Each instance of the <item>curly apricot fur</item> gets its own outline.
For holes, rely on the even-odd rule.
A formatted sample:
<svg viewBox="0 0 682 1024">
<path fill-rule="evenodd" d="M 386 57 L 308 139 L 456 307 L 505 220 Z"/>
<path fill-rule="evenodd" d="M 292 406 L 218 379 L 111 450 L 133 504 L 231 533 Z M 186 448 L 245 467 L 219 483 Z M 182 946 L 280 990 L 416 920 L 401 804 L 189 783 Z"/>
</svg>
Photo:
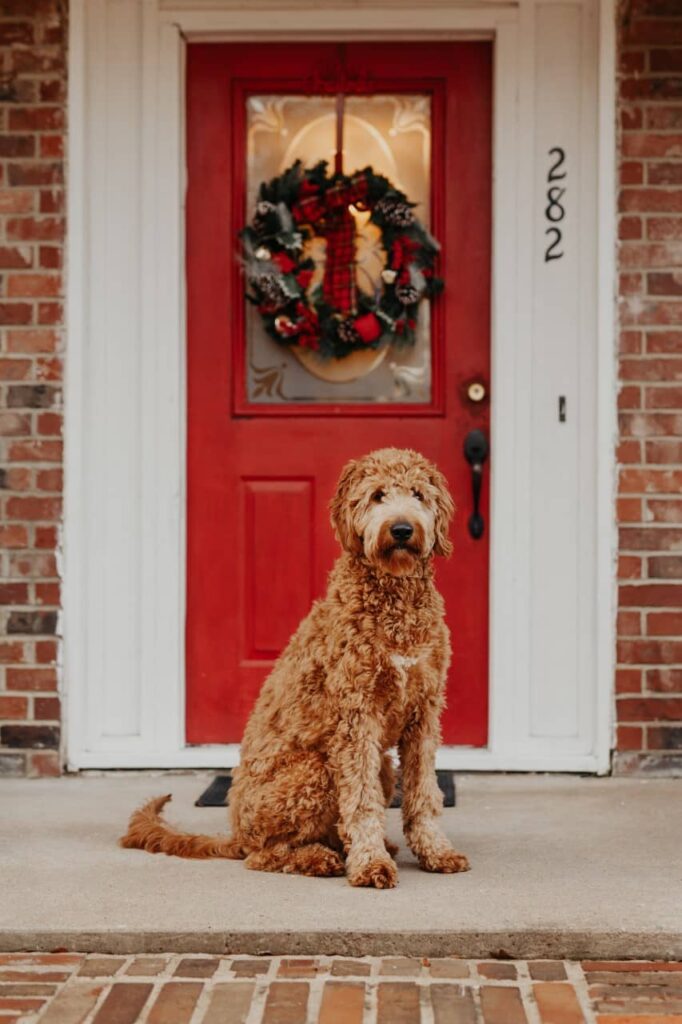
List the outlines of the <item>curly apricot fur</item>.
<svg viewBox="0 0 682 1024">
<path fill-rule="evenodd" d="M 345 874 L 352 885 L 391 889 L 398 881 L 393 846 L 385 840 L 385 811 L 393 791 L 393 768 L 387 750 L 398 746 L 402 772 L 404 834 L 422 869 L 449 873 L 468 869 L 468 860 L 454 850 L 437 823 L 443 804 L 434 769 L 450 649 L 442 599 L 433 584 L 433 555 L 451 553 L 448 527 L 455 509 L 442 474 L 422 456 L 411 450 L 381 449 L 346 465 L 330 507 L 332 522 L 344 550 L 330 574 L 326 597 L 314 603 L 265 681 L 246 728 L 229 801 L 232 838 L 191 835 L 170 827 L 160 816 L 168 797 L 156 798 L 134 814 L 121 845 L 188 857 L 245 858 L 246 866 L 256 870 L 324 876 Z M 390 526 L 397 522 L 412 524 L 413 534 L 405 544 L 394 541 Z"/>
</svg>

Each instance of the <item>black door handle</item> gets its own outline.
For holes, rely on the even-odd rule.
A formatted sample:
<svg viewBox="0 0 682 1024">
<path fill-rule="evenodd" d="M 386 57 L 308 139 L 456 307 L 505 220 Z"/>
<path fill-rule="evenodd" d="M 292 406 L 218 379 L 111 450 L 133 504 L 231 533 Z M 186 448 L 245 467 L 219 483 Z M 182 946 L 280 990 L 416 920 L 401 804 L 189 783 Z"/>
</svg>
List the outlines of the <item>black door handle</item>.
<svg viewBox="0 0 682 1024">
<path fill-rule="evenodd" d="M 483 471 L 483 465 L 489 456 L 489 444 L 485 435 L 479 428 L 468 432 L 464 442 L 464 456 L 471 466 L 472 476 L 473 511 L 468 520 L 468 526 L 471 537 L 477 540 L 483 536 L 485 524 L 479 510 Z"/>
</svg>

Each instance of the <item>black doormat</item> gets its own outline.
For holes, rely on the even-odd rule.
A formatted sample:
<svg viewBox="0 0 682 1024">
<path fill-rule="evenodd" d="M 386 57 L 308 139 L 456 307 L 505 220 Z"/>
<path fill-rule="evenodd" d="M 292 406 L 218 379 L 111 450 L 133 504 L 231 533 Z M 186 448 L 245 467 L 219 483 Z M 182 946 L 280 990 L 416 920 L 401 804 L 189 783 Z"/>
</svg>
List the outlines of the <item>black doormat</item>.
<svg viewBox="0 0 682 1024">
<path fill-rule="evenodd" d="M 206 807 L 222 807 L 227 805 L 227 797 L 232 781 L 231 774 L 223 774 L 216 777 L 195 802 L 195 806 Z M 438 784 L 444 795 L 444 807 L 452 807 L 456 806 L 456 794 L 454 772 L 447 770 L 438 770 L 436 773 Z M 396 790 L 391 807 L 401 807 L 401 801 L 400 780 L 398 779 Z"/>
</svg>

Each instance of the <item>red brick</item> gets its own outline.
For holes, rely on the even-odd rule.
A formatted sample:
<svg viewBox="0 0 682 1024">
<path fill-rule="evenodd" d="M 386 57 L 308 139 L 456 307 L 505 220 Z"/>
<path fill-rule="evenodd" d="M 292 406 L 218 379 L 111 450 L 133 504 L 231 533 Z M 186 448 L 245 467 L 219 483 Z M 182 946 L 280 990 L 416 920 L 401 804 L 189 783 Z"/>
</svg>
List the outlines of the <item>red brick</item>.
<svg viewBox="0 0 682 1024">
<path fill-rule="evenodd" d="M 682 635 L 682 612 L 655 611 L 648 614 L 646 618 L 646 635 L 651 636 L 658 636 L 673 637 Z"/>
<path fill-rule="evenodd" d="M 637 693 L 641 692 L 642 686 L 642 673 L 640 669 L 625 668 L 619 667 L 616 671 L 616 677 L 615 681 L 616 693 Z"/>
<path fill-rule="evenodd" d="M 434 1024 L 475 1024 L 477 1019 L 473 999 L 473 990 L 451 985 L 436 984 L 431 986 L 429 990 L 434 1017 Z"/>
<path fill-rule="evenodd" d="M 7 295 L 11 297 L 44 297 L 58 295 L 62 289 L 61 276 L 53 274 L 26 273 L 22 274 L 11 274 L 7 276 Z"/>
<path fill-rule="evenodd" d="M 658 134 L 651 131 L 638 133 L 634 131 L 623 136 L 621 147 L 622 155 L 629 157 L 665 157 L 682 158 L 682 134 Z"/>
<path fill-rule="evenodd" d="M 62 161 L 36 161 L 34 162 L 22 162 L 10 163 L 8 167 L 8 181 L 10 185 L 23 186 L 45 186 L 63 183 L 64 178 Z"/>
<path fill-rule="evenodd" d="M 243 1024 L 247 1017 L 251 1003 L 254 987 L 253 983 L 245 982 L 232 982 L 216 985 L 211 989 L 210 1001 L 205 1015 L 202 1019 L 202 1024 Z"/>
<path fill-rule="evenodd" d="M 617 730 L 616 749 L 622 751 L 643 750 L 644 731 L 641 726 L 618 725 Z"/>
<path fill-rule="evenodd" d="M 624 241 L 633 240 L 640 240 L 643 236 L 643 223 L 641 217 L 631 216 L 620 216 L 618 224 L 618 238 Z"/>
<path fill-rule="evenodd" d="M 649 217 L 646 222 L 647 234 L 647 238 L 653 241 L 672 241 L 682 239 L 682 220 L 678 217 Z"/>
<path fill-rule="evenodd" d="M 40 246 L 39 251 L 39 265 L 44 268 L 49 269 L 58 269 L 62 267 L 63 263 L 63 256 L 62 249 L 56 246 Z"/>
<path fill-rule="evenodd" d="M 23 269 L 32 267 L 33 257 L 31 247 L 25 246 L 20 247 L 14 246 L 0 246 L 0 269 Z"/>
<path fill-rule="evenodd" d="M 20 214 L 31 213 L 35 208 L 35 192 L 29 189 L 24 190 L 12 188 L 10 189 L 0 189 L 0 215 Z"/>
<path fill-rule="evenodd" d="M 647 730 L 647 748 L 651 750 L 672 750 L 677 751 L 682 750 L 682 725 L 678 725 L 671 726 L 650 726 Z"/>
<path fill-rule="evenodd" d="M 621 493 L 674 493 L 678 494 L 682 492 L 682 470 L 654 469 L 638 469 L 626 468 L 621 470 L 619 478 L 619 489 Z M 682 398 L 682 389 L 680 391 Z"/>
<path fill-rule="evenodd" d="M 18 353 L 43 354 L 55 352 L 59 345 L 59 333 L 55 330 L 44 328 L 33 328 L 26 330 L 8 330 L 7 335 L 7 350 L 11 353 Z"/>
<path fill-rule="evenodd" d="M 30 108 L 15 107 L 9 111 L 9 131 L 38 132 L 59 130 L 64 127 L 64 112 L 62 106 L 49 106 L 42 105 Z"/>
<path fill-rule="evenodd" d="M 647 293 L 651 295 L 678 296 L 682 294 L 682 275 L 675 272 L 665 271 L 647 274 Z M 675 368 L 672 362 L 668 362 L 668 366 L 672 370 Z M 659 378 L 665 380 L 665 376 Z M 682 171 L 682 163 L 680 167 Z"/>
<path fill-rule="evenodd" d="M 46 462 L 61 462 L 63 446 L 61 441 L 48 440 L 34 441 L 15 441 L 10 445 L 9 454 L 10 461 L 25 462 L 29 461 Z"/>
<path fill-rule="evenodd" d="M 618 661 L 622 664 L 682 664 L 682 640 L 620 639 L 617 645 Z"/>
<path fill-rule="evenodd" d="M 27 529 L 24 525 L 18 524 L 11 524 L 9 525 L 0 525 L 0 547 L 9 548 L 23 548 L 27 546 L 28 542 L 28 536 Z"/>
<path fill-rule="evenodd" d="M 34 526 L 34 546 L 37 548 L 42 548 L 55 549 L 58 539 L 57 529 L 53 526 Z"/>
<path fill-rule="evenodd" d="M 420 1024 L 420 1004 L 419 989 L 415 983 L 409 982 L 384 982 L 378 986 L 377 997 L 377 1024 Z M 275 1024 L 265 1017 L 263 1024 Z M 295 1024 L 292 1018 L 291 1024 Z"/>
<path fill-rule="evenodd" d="M 305 1024 L 307 1017 L 307 1010 L 309 987 L 307 983 L 301 982 L 281 982 L 272 982 L 269 988 L 261 1024 Z M 382 1023 L 380 1015 L 379 1020 L 380 1024 L 388 1024 L 388 1020 Z M 390 1024 L 399 1024 L 399 1018 Z"/>
<path fill-rule="evenodd" d="M 621 409 L 641 408 L 641 388 L 632 386 L 625 386 L 620 389 L 618 396 L 618 408 Z"/>
<path fill-rule="evenodd" d="M 149 1024 L 188 1024 L 192 1015 L 198 999 L 203 989 L 203 984 L 196 982 L 167 982 L 160 990 L 146 1019 Z"/>
<path fill-rule="evenodd" d="M 575 991 L 569 983 L 534 983 L 533 989 L 542 1024 L 585 1024 L 585 1018 L 579 1005 Z"/>
<path fill-rule="evenodd" d="M 496 980 L 515 980 L 517 977 L 517 970 L 514 964 L 497 961 L 491 962 L 479 963 L 477 966 L 478 974 L 483 977 Z"/>
<path fill-rule="evenodd" d="M 682 524 L 682 499 L 667 499 L 649 498 L 646 502 L 647 511 L 646 516 L 647 520 L 657 523 Z M 649 563 L 650 575 L 666 578 L 678 577 L 682 578 L 682 558 L 676 559 L 654 559 Z M 666 568 L 666 572 L 652 571 L 652 563 L 661 565 Z M 674 564 L 676 569 L 670 571 Z"/>
<path fill-rule="evenodd" d="M 152 989 L 152 985 L 144 983 L 119 983 L 113 985 L 93 1019 L 93 1024 L 135 1024 L 139 1017 Z"/>
<path fill-rule="evenodd" d="M 25 661 L 25 648 L 23 642 L 15 641 L 4 641 L 0 640 L 0 664 L 5 664 L 20 663 Z M 19 689 L 19 687 L 11 687 L 10 682 L 12 677 L 12 673 L 19 670 L 7 670 L 6 683 L 7 689 Z"/>
<path fill-rule="evenodd" d="M 413 958 L 401 957 L 389 957 L 382 960 L 380 971 L 381 976 L 415 976 L 419 975 L 421 968 L 421 964 L 419 960 Z"/>
<path fill-rule="evenodd" d="M 619 196 L 619 209 L 624 212 L 678 213 L 682 211 L 682 193 L 678 190 L 667 190 L 656 188 L 649 188 L 633 187 L 621 189 Z"/>
<path fill-rule="evenodd" d="M 643 116 L 641 108 L 624 106 L 621 109 L 621 126 L 624 131 L 632 131 L 637 130 L 643 127 Z"/>
<path fill-rule="evenodd" d="M 616 701 L 618 721 L 625 722 L 673 721 L 682 719 L 682 698 L 656 697 L 622 697 Z"/>
<path fill-rule="evenodd" d="M 644 163 L 636 161 L 623 161 L 620 166 L 620 180 L 623 185 L 631 185 L 642 184 L 644 180 Z"/>
<path fill-rule="evenodd" d="M 682 164 L 662 161 L 664 162 L 649 163 L 647 167 L 647 179 L 649 184 L 654 185 L 677 185 L 682 184 Z"/>
<path fill-rule="evenodd" d="M 345 977 L 352 976 L 369 976 L 371 968 L 370 964 L 361 960 L 335 958 L 332 963 L 331 972 L 332 976 L 341 976 Z"/>
<path fill-rule="evenodd" d="M 8 499 L 6 509 L 8 517 L 23 520 L 55 520 L 61 517 L 61 499 L 53 497 L 12 496 Z"/>
<path fill-rule="evenodd" d="M 61 491 L 63 484 L 63 473 L 61 468 L 55 468 L 53 469 L 39 470 L 36 475 L 36 485 L 38 490 L 51 492 L 56 491 Z"/>
<path fill-rule="evenodd" d="M 60 700 L 56 697 L 36 697 L 34 700 L 34 719 L 42 721 L 59 721 L 60 715 Z"/>
<path fill-rule="evenodd" d="M 619 352 L 623 355 L 627 355 L 640 354 L 642 350 L 642 333 L 639 331 L 621 331 L 619 337 Z"/>
<path fill-rule="evenodd" d="M 622 464 L 632 464 L 642 462 L 641 443 L 637 440 L 627 439 L 620 442 L 617 449 L 616 456 L 618 462 Z"/>
<path fill-rule="evenodd" d="M 583 970 L 588 974 L 596 972 L 622 972 L 626 973 L 647 971 L 666 972 L 682 972 L 682 962 L 674 961 L 669 962 L 663 961 L 639 961 L 635 960 L 621 961 L 597 961 L 585 960 L 581 965 Z"/>
<path fill-rule="evenodd" d="M 644 607 L 651 606 L 677 608 L 682 606 L 682 585 L 664 584 L 658 584 L 623 585 L 619 586 L 619 602 L 622 607 Z"/>
<path fill-rule="evenodd" d="M 634 522 L 640 522 L 642 518 L 642 500 L 639 498 L 617 498 L 617 519 L 619 523 Z"/>
<path fill-rule="evenodd" d="M 673 436 L 682 434 L 682 414 L 676 413 L 639 413 L 621 413 L 619 420 L 621 436 L 649 437 L 658 436 Z"/>
<path fill-rule="evenodd" d="M 362 1024 L 363 1019 L 365 995 L 365 984 L 341 982 L 327 982 L 324 986 L 317 1024 Z"/>
<path fill-rule="evenodd" d="M 28 702 L 26 698 L 15 696 L 4 696 L 0 694 L 0 719 L 5 720 L 10 720 L 26 719 L 28 711 Z"/>
<path fill-rule="evenodd" d="M 300 978 L 309 977 L 314 977 L 318 974 L 319 965 L 318 961 L 311 959 L 283 959 L 279 966 L 278 977 Z"/>
<path fill-rule="evenodd" d="M 40 302 L 38 305 L 38 322 L 42 325 L 57 325 L 63 322 L 63 307 L 61 303 L 57 302 Z"/>
<path fill-rule="evenodd" d="M 44 135 L 40 137 L 40 145 L 39 154 L 41 158 L 48 159 L 63 158 L 65 150 L 64 140 L 64 136 L 59 133 L 54 135 Z"/>
<path fill-rule="evenodd" d="M 61 188 L 53 188 L 40 191 L 39 204 L 39 211 L 43 214 L 60 213 L 64 211 L 65 207 L 65 191 Z"/>
<path fill-rule="evenodd" d="M 9 218 L 6 223 L 6 236 L 9 240 L 40 241 L 62 241 L 64 237 L 65 226 L 63 217 L 31 217 Z"/>
<path fill-rule="evenodd" d="M 528 961 L 528 969 L 530 977 L 537 981 L 565 981 L 567 976 L 563 962 L 559 961 Z"/>
<path fill-rule="evenodd" d="M 657 332 L 649 332 L 646 336 L 646 351 L 650 354 L 665 353 L 682 355 L 682 331 L 661 331 Z"/>
<path fill-rule="evenodd" d="M 57 777 L 61 775 L 62 767 L 59 753 L 55 751 L 32 751 L 29 757 L 29 774 L 34 777 Z"/>
<path fill-rule="evenodd" d="M 647 463 L 672 464 L 682 463 L 682 440 L 665 439 L 653 441 L 646 444 L 645 449 L 646 459 Z"/>
<path fill-rule="evenodd" d="M 61 414 L 52 412 L 46 412 L 38 415 L 37 422 L 38 434 L 52 436 L 61 436 L 63 425 L 63 418 Z"/>
<path fill-rule="evenodd" d="M 5 381 L 20 380 L 24 380 L 28 378 L 31 372 L 33 363 L 30 360 L 18 358 L 10 358 L 6 359 L 0 358 L 0 380 Z"/>
<path fill-rule="evenodd" d="M 622 273 L 619 275 L 618 286 L 619 295 L 639 295 L 643 289 L 643 278 L 641 274 L 631 272 L 629 273 Z"/>
<path fill-rule="evenodd" d="M 682 669 L 661 668 L 647 670 L 645 678 L 646 684 L 646 689 L 651 692 L 666 693 L 682 693 Z"/>
<path fill-rule="evenodd" d="M 638 636 L 642 635 L 641 622 L 641 611 L 619 611 L 617 618 L 617 634 L 620 636 Z"/>
<path fill-rule="evenodd" d="M 28 601 L 28 587 L 26 583 L 14 583 L 0 582 L 0 605 L 5 605 L 26 604 Z"/>
<path fill-rule="evenodd" d="M 24 302 L 0 302 L 0 324 L 9 324 L 13 325 L 24 324 L 30 324 L 33 314 L 31 305 Z"/>
<path fill-rule="evenodd" d="M 480 992 L 484 1024 L 527 1024 L 527 1020 L 518 989 L 513 987 L 491 986 L 482 986 Z"/>
<path fill-rule="evenodd" d="M 622 580 L 629 579 L 638 579 L 642 577 L 642 559 L 635 556 L 621 554 L 618 558 L 618 567 L 617 571 L 618 579 Z"/>
<path fill-rule="evenodd" d="M 625 358 L 620 361 L 620 376 L 622 380 L 646 382 L 652 381 L 669 383 L 675 381 L 682 381 L 682 358 Z"/>
<path fill-rule="evenodd" d="M 57 691 L 57 676 L 54 668 L 26 668 L 7 668 L 6 673 L 6 685 L 8 690 L 23 691 Z M 6 659 L 15 662 L 23 660 L 20 655 Z M 15 645 L 21 647 L 23 645 Z"/>
<path fill-rule="evenodd" d="M 125 962 L 121 957 L 104 957 L 90 956 L 83 963 L 78 973 L 80 977 L 112 977 L 116 975 Z"/>
<path fill-rule="evenodd" d="M 620 539 L 620 550 L 625 551 L 682 551 L 682 530 L 674 528 L 652 527 L 622 527 L 619 533 Z"/>
<path fill-rule="evenodd" d="M 680 246 L 671 242 L 649 241 L 637 243 L 631 242 L 621 247 L 620 254 L 620 260 L 621 266 L 631 269 L 639 269 L 668 268 L 679 263 L 680 257 Z"/>
<path fill-rule="evenodd" d="M 214 958 L 186 958 L 181 961 L 174 973 L 175 977 L 192 978 L 201 978 L 203 979 L 212 977 L 217 969 L 219 961 Z"/>
</svg>

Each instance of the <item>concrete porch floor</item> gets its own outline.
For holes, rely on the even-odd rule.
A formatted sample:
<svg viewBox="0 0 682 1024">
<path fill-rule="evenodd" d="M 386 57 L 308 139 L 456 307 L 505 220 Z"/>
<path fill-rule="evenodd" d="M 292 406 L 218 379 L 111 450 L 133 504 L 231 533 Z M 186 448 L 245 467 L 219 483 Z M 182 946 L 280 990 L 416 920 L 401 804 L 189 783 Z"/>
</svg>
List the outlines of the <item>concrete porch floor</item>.
<svg viewBox="0 0 682 1024">
<path fill-rule="evenodd" d="M 682 780 L 645 780 L 534 776 L 458 776 L 458 808 L 444 812 L 445 830 L 472 861 L 471 873 L 440 877 L 420 872 L 403 842 L 398 857 L 400 885 L 389 891 L 355 890 L 342 879 L 316 879 L 250 872 L 238 861 L 193 862 L 120 849 L 115 843 L 132 809 L 152 795 L 173 791 L 168 818 L 189 830 L 208 832 L 225 831 L 225 811 L 192 806 L 211 775 L 180 776 L 157 774 L 0 781 L 0 873 L 4 888 L 0 904 L 0 950 L 73 950 L 115 953 L 176 952 L 381 955 L 394 953 L 461 957 L 682 959 Z M 388 834 L 400 841 L 400 811 L 389 811 Z"/>
</svg>

